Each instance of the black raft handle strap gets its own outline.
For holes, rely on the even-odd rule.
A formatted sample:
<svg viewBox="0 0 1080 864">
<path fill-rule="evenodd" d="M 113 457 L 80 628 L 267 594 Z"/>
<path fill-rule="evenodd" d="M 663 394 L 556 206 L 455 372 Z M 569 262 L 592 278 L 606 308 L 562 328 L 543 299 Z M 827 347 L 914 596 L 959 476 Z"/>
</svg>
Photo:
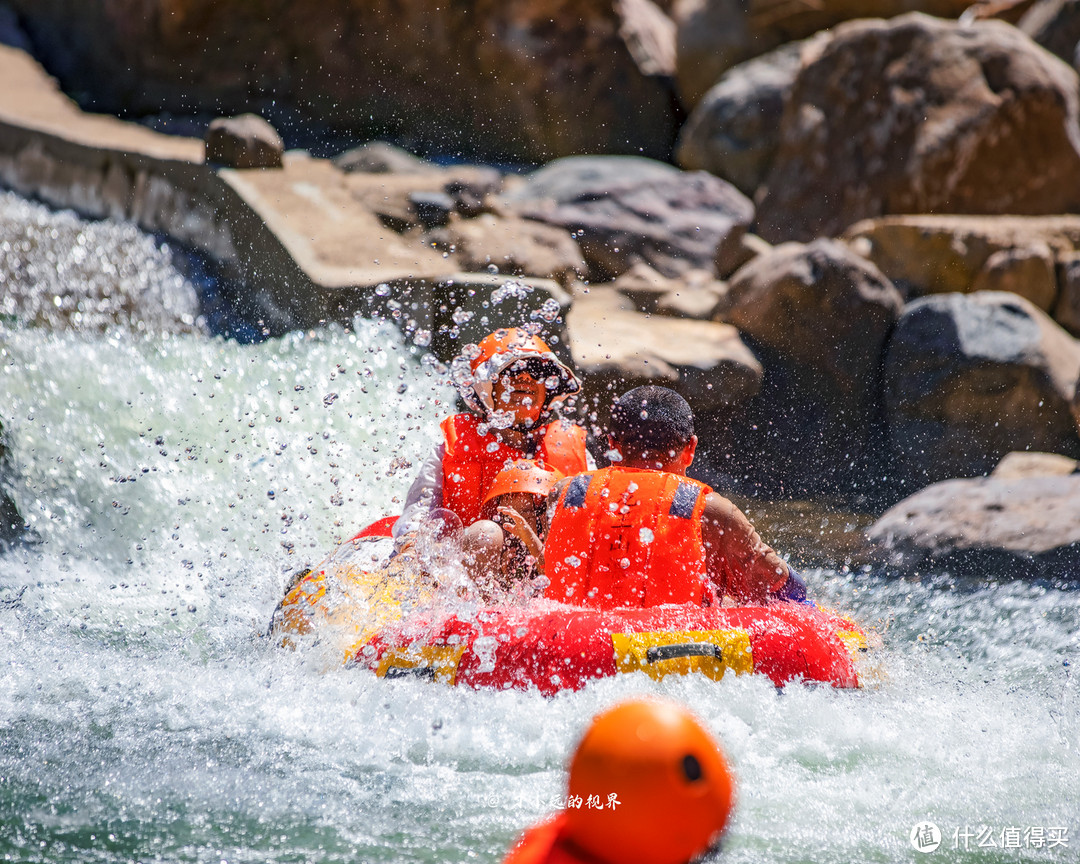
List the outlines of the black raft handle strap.
<svg viewBox="0 0 1080 864">
<path fill-rule="evenodd" d="M 719 646 L 709 643 L 684 643 L 668 645 L 648 647 L 646 654 L 647 663 L 652 663 L 679 658 L 692 657 L 709 657 L 721 662 L 723 658 L 722 651 Z"/>
</svg>

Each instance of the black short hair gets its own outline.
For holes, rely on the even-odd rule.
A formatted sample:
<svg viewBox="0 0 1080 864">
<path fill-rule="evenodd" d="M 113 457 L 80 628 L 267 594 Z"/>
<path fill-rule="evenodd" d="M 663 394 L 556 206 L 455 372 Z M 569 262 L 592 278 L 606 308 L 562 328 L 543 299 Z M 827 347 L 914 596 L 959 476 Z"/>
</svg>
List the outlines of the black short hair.
<svg viewBox="0 0 1080 864">
<path fill-rule="evenodd" d="M 695 434 L 693 414 L 686 400 L 673 390 L 659 386 L 647 385 L 632 389 L 618 398 L 613 406 L 609 431 L 616 444 L 623 450 L 624 456 L 639 456 L 646 452 L 661 453 L 680 450 L 688 444 Z"/>
</svg>

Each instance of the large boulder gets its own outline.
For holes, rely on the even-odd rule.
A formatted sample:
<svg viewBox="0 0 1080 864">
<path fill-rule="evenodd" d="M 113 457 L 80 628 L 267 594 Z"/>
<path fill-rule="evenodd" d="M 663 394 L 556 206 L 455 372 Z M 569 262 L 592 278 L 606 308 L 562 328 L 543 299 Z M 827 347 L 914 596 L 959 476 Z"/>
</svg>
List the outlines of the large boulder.
<svg viewBox="0 0 1080 864">
<path fill-rule="evenodd" d="M 529 175 L 526 182 L 502 195 L 505 206 L 516 215 L 565 228 L 575 234 L 595 279 L 616 278 L 640 260 L 667 276 L 676 276 L 693 269 L 715 270 L 718 260 L 742 256 L 741 240 L 753 218 L 753 204 L 730 184 L 705 172 L 684 172 L 664 163 L 635 157 L 574 157 L 557 160 Z"/>
<path fill-rule="evenodd" d="M 762 376 L 761 365 L 740 338 L 735 328 L 725 324 L 645 315 L 635 310 L 631 301 L 613 288 L 593 287 L 586 293 L 578 293 L 567 317 L 567 328 L 574 365 L 583 373 L 586 398 L 593 403 L 602 425 L 613 399 L 626 390 L 644 384 L 656 384 L 673 388 L 684 396 L 696 413 L 741 404 L 758 392 Z"/>
<path fill-rule="evenodd" d="M 1075 517 L 1080 510 L 1080 473 L 1066 476 L 992 477 L 976 479 L 956 479 L 933 484 L 898 503 L 878 519 L 867 533 L 870 544 L 891 567 L 913 572 L 946 572 L 964 577 L 1080 579 L 1080 521 Z"/>
<path fill-rule="evenodd" d="M 938 293 L 1004 290 L 1024 296 L 1074 334 L 1080 333 L 1080 216 L 1021 217 L 939 216 L 923 215 L 890 217 L 860 221 L 843 235 L 855 251 L 873 261 L 908 298 Z"/>
<path fill-rule="evenodd" d="M 841 25 L 797 78 L 781 123 L 779 148 L 765 183 L 766 191 L 759 204 L 757 230 L 766 240 L 805 239 L 838 233 L 859 219 L 901 213 L 1043 214 L 1067 212 L 1080 206 L 1080 84 L 1074 71 L 1011 26 L 995 20 L 964 26 L 912 13 L 890 21 L 865 20 Z"/>
<path fill-rule="evenodd" d="M 764 179 L 779 143 L 779 126 L 786 96 L 793 86 L 802 65 L 803 42 L 795 42 L 738 65 L 724 74 L 699 102 L 680 131 L 675 150 L 676 161 L 683 169 L 708 171 L 730 182 L 751 198 Z"/>
<path fill-rule="evenodd" d="M 449 3 L 438 0 L 282 0 L 271 3 L 231 0 L 11 0 L 48 68 L 95 110 L 130 115 L 258 112 L 293 130 L 290 146 L 324 147 L 335 130 L 354 140 L 388 135 L 426 152 L 538 161 L 575 153 L 618 152 L 668 158 L 678 123 L 673 84 L 674 28 L 666 14 L 649 0 L 522 0 Z"/>
<path fill-rule="evenodd" d="M 1080 44 L 1080 4 L 1073 0 L 1040 0 L 1018 21 L 1017 26 L 1035 41 L 1074 67 L 1078 64 L 1077 49 Z"/>
<path fill-rule="evenodd" d="M 730 282 L 723 319 L 737 327 L 761 358 L 767 372 L 761 396 L 755 402 L 755 420 L 746 425 L 759 431 L 748 435 L 748 445 L 776 475 L 787 475 L 787 486 L 813 488 L 823 482 L 851 486 L 862 472 L 880 397 L 880 361 L 889 333 L 904 307 L 900 294 L 876 268 L 837 241 L 820 240 L 807 245 L 792 243 L 775 247 L 742 268 Z M 759 438 L 756 448 L 750 441 Z"/>
<path fill-rule="evenodd" d="M 908 12 L 919 11 L 945 18 L 957 18 L 970 4 L 971 0 L 821 0 L 811 3 L 783 3 L 776 0 L 677 0 L 673 10 L 676 26 L 676 70 L 680 99 L 691 110 L 728 69 L 786 43 L 801 39 L 850 19 L 874 17 L 888 18 Z"/>
<path fill-rule="evenodd" d="M 896 475 L 902 488 L 916 488 L 942 479 L 987 474 L 1007 452 L 1027 449 L 1057 453 L 1074 458 L 1080 455 L 1080 404 L 1076 393 L 1080 374 L 1080 344 L 1029 302 L 1010 293 L 985 292 L 977 294 L 945 294 L 911 302 L 896 326 L 887 349 L 884 366 L 884 400 L 890 447 Z"/>
</svg>

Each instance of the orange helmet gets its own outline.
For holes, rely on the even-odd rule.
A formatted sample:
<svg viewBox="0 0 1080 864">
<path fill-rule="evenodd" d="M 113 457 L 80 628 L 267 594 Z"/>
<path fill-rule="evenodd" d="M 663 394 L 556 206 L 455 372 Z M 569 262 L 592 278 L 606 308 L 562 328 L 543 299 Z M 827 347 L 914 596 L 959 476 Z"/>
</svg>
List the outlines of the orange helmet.
<svg viewBox="0 0 1080 864">
<path fill-rule="evenodd" d="M 523 493 L 546 497 L 555 484 L 566 475 L 556 469 L 545 467 L 533 460 L 519 460 L 501 470 L 495 477 L 481 504 L 485 504 L 496 497 L 506 494 Z"/>
<path fill-rule="evenodd" d="M 703 854 L 716 844 L 728 821 L 732 806 L 733 780 L 724 757 L 712 736 L 689 711 L 672 702 L 641 699 L 625 702 L 597 716 L 580 743 L 570 765 L 568 792 L 571 801 L 581 806 L 569 806 L 566 812 L 566 838 L 601 861 L 643 864 L 683 864 Z"/>
<path fill-rule="evenodd" d="M 494 413 L 493 385 L 499 375 L 513 367 L 518 368 L 545 384 L 546 392 L 544 410 L 549 409 L 554 401 L 580 390 L 581 384 L 571 369 L 556 356 L 542 339 L 522 328 L 504 328 L 491 333 L 474 346 L 469 346 L 453 363 L 453 378 L 466 404 L 473 410 L 486 416 Z"/>
</svg>

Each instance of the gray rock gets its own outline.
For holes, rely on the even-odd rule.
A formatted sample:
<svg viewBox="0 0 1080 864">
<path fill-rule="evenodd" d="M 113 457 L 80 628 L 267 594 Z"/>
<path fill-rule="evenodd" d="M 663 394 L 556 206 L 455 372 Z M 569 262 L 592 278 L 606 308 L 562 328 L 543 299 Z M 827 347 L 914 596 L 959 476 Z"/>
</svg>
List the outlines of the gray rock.
<svg viewBox="0 0 1080 864">
<path fill-rule="evenodd" d="M 528 176 L 523 184 L 501 196 L 506 207 L 518 215 L 574 231 L 595 279 L 615 278 L 641 260 L 666 276 L 676 276 L 692 269 L 714 270 L 716 258 L 739 255 L 740 241 L 753 218 L 753 204 L 730 184 L 704 172 L 683 172 L 667 164 L 641 158 L 612 156 L 606 157 L 573 157 L 557 160 Z"/>
<path fill-rule="evenodd" d="M 207 162 L 238 169 L 279 168 L 283 165 L 284 146 L 282 140 L 274 128 L 260 116 L 252 114 L 244 114 L 235 117 L 219 118 L 211 122 L 205 138 Z"/>
<path fill-rule="evenodd" d="M 784 46 L 755 59 L 739 64 L 724 74 L 695 107 L 680 132 L 676 145 L 676 161 L 683 169 L 708 171 L 730 182 L 751 199 L 766 175 L 779 142 L 779 130 L 785 99 L 801 69 L 802 41 Z"/>
<path fill-rule="evenodd" d="M 1080 344 L 1029 302 L 1011 293 L 984 292 L 977 294 L 947 294 L 924 298 L 909 304 L 895 328 L 886 353 L 884 368 L 884 400 L 891 454 L 898 477 L 911 488 L 951 477 L 977 476 L 989 472 L 1006 453 L 1021 449 L 1059 453 L 1074 458 L 1080 455 L 1077 385 L 1080 374 Z"/>
<path fill-rule="evenodd" d="M 364 144 L 348 150 L 333 159 L 335 166 L 347 173 L 366 173 L 377 174 L 388 173 L 403 174 L 439 172 L 439 166 L 420 158 L 399 147 L 379 141 Z"/>
<path fill-rule="evenodd" d="M 879 366 L 889 333 L 903 309 L 903 299 L 891 283 L 871 263 L 858 257 L 838 241 L 820 240 L 807 245 L 790 243 L 775 247 L 740 269 L 730 281 L 723 319 L 739 328 L 765 365 L 766 377 L 761 395 L 755 402 L 755 420 L 748 425 L 758 428 L 762 458 L 796 485 L 812 487 L 819 482 L 852 483 L 862 473 L 880 396 Z"/>
<path fill-rule="evenodd" d="M 944 571 L 969 577 L 1080 579 L 1080 473 L 1064 476 L 1005 478 L 955 479 L 934 484 L 901 501 L 881 516 L 868 531 L 868 542 L 889 565 L 907 571 Z"/>
</svg>

